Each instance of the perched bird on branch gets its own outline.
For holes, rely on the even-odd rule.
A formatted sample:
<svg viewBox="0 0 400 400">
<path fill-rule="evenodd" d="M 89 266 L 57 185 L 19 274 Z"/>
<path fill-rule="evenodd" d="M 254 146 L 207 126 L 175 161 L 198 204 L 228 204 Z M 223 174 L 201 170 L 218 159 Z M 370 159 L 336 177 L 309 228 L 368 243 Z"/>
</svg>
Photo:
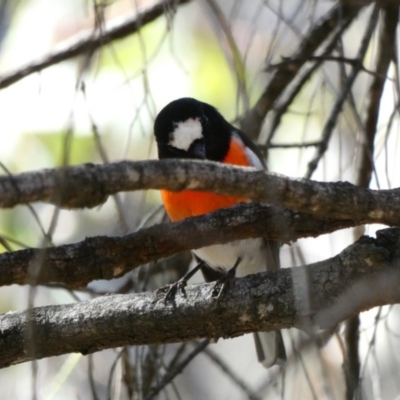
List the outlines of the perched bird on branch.
<svg viewBox="0 0 400 400">
<path fill-rule="evenodd" d="M 257 148 L 245 134 L 227 122 L 217 109 L 210 105 L 191 98 L 181 98 L 170 103 L 162 109 L 155 120 L 154 131 L 158 147 L 159 159 L 177 158 L 218 161 L 223 163 L 265 169 L 265 164 Z M 194 255 L 199 264 L 195 270 L 201 269 L 206 280 L 226 280 L 229 284 L 229 279 L 279 268 L 279 243 L 271 239 L 257 238 L 241 240 L 226 244 L 217 244 L 193 250 Z M 176 221 L 205 214 L 243 202 L 249 201 L 248 199 L 205 192 L 186 190 L 178 192 L 161 190 L 162 198 L 167 213 L 172 221 Z M 286 359 L 285 349 L 280 331 L 254 333 L 258 359 L 266 368 Z M 181 283 L 186 281 L 189 277 L 184 277 Z"/>
</svg>

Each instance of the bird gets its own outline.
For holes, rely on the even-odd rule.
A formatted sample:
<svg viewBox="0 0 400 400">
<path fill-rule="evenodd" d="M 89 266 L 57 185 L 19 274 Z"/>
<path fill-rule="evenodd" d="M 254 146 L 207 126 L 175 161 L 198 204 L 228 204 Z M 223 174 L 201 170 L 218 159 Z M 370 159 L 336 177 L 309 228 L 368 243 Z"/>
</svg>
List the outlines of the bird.
<svg viewBox="0 0 400 400">
<path fill-rule="evenodd" d="M 261 170 L 266 168 L 261 153 L 255 144 L 241 131 L 229 123 L 216 108 L 211 105 L 193 98 L 185 97 L 170 102 L 159 112 L 154 121 L 154 133 L 157 145 L 159 159 L 184 159 L 207 160 L 240 166 L 252 167 Z M 279 253 L 280 244 L 276 241 L 264 238 L 251 238 L 224 244 L 219 244 L 191 250 L 198 262 L 206 281 L 213 281 L 233 272 L 236 277 L 243 277 L 247 275 L 280 268 Z M 248 199 L 208 192 L 185 190 L 177 192 L 162 189 L 161 195 L 165 210 L 172 222 L 213 212 L 243 202 L 248 202 Z M 268 368 L 275 364 L 281 365 L 286 359 L 286 353 L 280 330 L 270 332 L 257 332 L 253 334 L 258 360 L 264 367 Z"/>
</svg>

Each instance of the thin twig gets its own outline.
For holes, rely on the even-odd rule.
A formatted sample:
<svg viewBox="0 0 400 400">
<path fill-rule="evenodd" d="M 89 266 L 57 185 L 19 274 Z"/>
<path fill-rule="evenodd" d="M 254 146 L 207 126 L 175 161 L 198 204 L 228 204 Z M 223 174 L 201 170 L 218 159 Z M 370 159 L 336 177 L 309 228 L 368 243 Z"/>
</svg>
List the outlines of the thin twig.
<svg viewBox="0 0 400 400">
<path fill-rule="evenodd" d="M 53 65 L 82 54 L 88 51 L 92 52 L 97 49 L 108 44 L 113 41 L 120 39 L 137 32 L 145 25 L 153 21 L 163 15 L 167 6 L 171 5 L 174 11 L 176 6 L 186 4 L 192 0 L 161 0 L 140 12 L 121 20 L 113 21 L 108 28 L 103 31 L 94 34 L 92 30 L 76 35 L 67 41 L 61 44 L 53 51 L 15 70 L 0 76 L 0 89 L 7 87 L 27 76 Z"/>
<path fill-rule="evenodd" d="M 228 22 L 219 5 L 215 0 L 206 0 L 211 10 L 218 22 L 218 29 L 222 30 L 231 53 L 231 63 L 237 79 L 238 95 L 242 98 L 245 111 L 249 108 L 249 100 L 246 81 L 246 72 L 245 68 L 244 61 L 240 52 L 233 34 Z"/>
<path fill-rule="evenodd" d="M 151 400 L 155 398 L 161 390 L 162 390 L 175 379 L 176 376 L 182 372 L 191 361 L 207 347 L 210 341 L 207 339 L 199 343 L 197 347 L 182 360 L 179 364 L 174 367 L 176 368 L 171 369 L 166 373 L 162 379 L 156 386 L 152 388 L 145 400 Z"/>
<path fill-rule="evenodd" d="M 309 56 L 306 61 L 311 61 L 328 62 L 328 61 L 351 65 L 354 66 L 359 66 L 360 70 L 374 76 L 377 75 L 377 72 L 367 69 L 358 58 L 350 58 L 341 56 L 323 55 L 319 56 Z M 293 63 L 304 62 L 304 59 L 296 58 L 298 59 L 286 57 L 282 57 L 281 63 L 269 64 L 266 70 L 271 71 L 276 68 L 279 68 L 281 65 Z"/>
<path fill-rule="evenodd" d="M 345 324 L 344 341 L 346 344 L 346 351 L 344 355 L 343 369 L 345 378 L 346 388 L 346 400 L 353 400 L 354 396 L 357 391 L 360 375 L 360 360 L 358 351 L 359 337 L 359 327 L 360 325 L 359 314 L 347 320 Z"/>
<path fill-rule="evenodd" d="M 107 400 L 111 400 L 113 398 L 112 395 L 111 388 L 112 390 L 112 384 L 114 377 L 115 371 L 118 364 L 118 363 L 123 355 L 124 348 L 123 350 L 123 348 L 118 351 L 117 355 L 114 360 L 110 369 L 110 370 L 107 383 Z"/>
<path fill-rule="evenodd" d="M 243 379 L 236 374 L 232 369 L 232 368 L 213 352 L 210 348 L 206 348 L 203 353 L 215 363 L 232 381 L 235 384 L 244 392 L 249 400 L 259 400 L 261 396 L 257 396 L 248 386 L 243 380 Z"/>
<path fill-rule="evenodd" d="M 298 143 L 270 143 L 264 146 L 262 145 L 258 146 L 261 148 L 266 148 L 270 149 L 279 148 L 287 149 L 292 148 L 299 148 L 314 147 L 320 145 L 320 140 L 316 141 Z"/>
<path fill-rule="evenodd" d="M 367 28 L 361 43 L 357 56 L 357 58 L 361 61 L 360 64 L 354 65 L 345 84 L 332 109 L 329 117 L 325 124 L 321 137 L 321 144 L 317 149 L 316 154 L 313 159 L 309 162 L 306 177 L 310 178 L 317 168 L 319 162 L 327 150 L 330 139 L 337 122 L 338 117 L 349 92 L 352 90 L 353 84 L 358 74 L 361 70 L 360 66 L 368 49 L 368 46 L 378 21 L 379 15 L 379 7 L 375 5 L 368 23 Z"/>
<path fill-rule="evenodd" d="M 361 164 L 357 179 L 357 185 L 364 187 L 368 187 L 370 183 L 372 174 L 374 170 L 374 146 L 380 107 L 384 86 L 390 63 L 395 54 L 396 38 L 396 31 L 399 18 L 399 9 L 398 2 L 393 1 L 388 3 L 382 8 L 383 14 L 383 18 L 378 47 L 378 54 L 376 70 L 376 74 L 369 90 L 369 104 L 367 110 L 367 116 L 364 129 L 365 135 L 362 152 Z M 358 349 L 359 345 L 359 334 L 360 320 L 358 314 L 346 322 L 345 336 L 345 340 L 347 351 L 345 354 L 344 365 L 346 388 L 346 396 L 347 400 L 352 400 L 355 396 L 358 390 L 360 375 L 360 361 Z"/>
<path fill-rule="evenodd" d="M 357 183 L 359 186 L 368 187 L 369 185 L 374 167 L 373 159 L 375 138 L 379 114 L 380 106 L 387 74 L 390 63 L 395 53 L 396 32 L 398 20 L 398 5 L 392 6 L 385 7 L 378 50 L 379 51 L 375 77 L 369 90 L 369 104 L 367 110 L 367 118 L 365 124 L 365 135 L 362 153 L 362 158 Z"/>
<path fill-rule="evenodd" d="M 276 99 L 282 94 L 285 89 L 296 76 L 300 69 L 307 60 L 308 56 L 312 55 L 341 22 L 342 20 L 358 14 L 361 9 L 373 1 L 365 1 L 355 3 L 348 1 L 339 1 L 319 22 L 315 24 L 299 45 L 297 51 L 290 57 L 304 59 L 304 61 L 290 66 L 290 68 L 285 67 L 275 70 L 267 86 L 253 108 L 245 115 L 241 121 L 241 129 L 249 135 L 253 139 L 257 138 L 261 129 L 262 124 L 267 113 L 272 109 Z"/>
<path fill-rule="evenodd" d="M 99 400 L 99 396 L 98 396 L 95 382 L 94 377 L 94 368 L 93 357 L 95 357 L 91 354 L 89 354 L 88 357 L 88 378 L 91 392 L 93 400 Z"/>
<path fill-rule="evenodd" d="M 278 100 L 277 104 L 274 105 L 272 120 L 268 127 L 267 140 L 267 146 L 270 146 L 272 139 L 277 128 L 278 127 L 283 116 L 297 95 L 321 64 L 323 60 L 316 60 L 316 62 L 302 74 L 295 84 L 291 89 L 289 93 L 285 93 L 282 99 Z M 357 15 L 351 14 L 346 18 L 342 17 L 341 23 L 337 28 L 333 35 L 327 40 L 329 40 L 323 52 L 323 56 L 330 54 L 333 50 L 337 42 L 356 16 Z"/>
</svg>

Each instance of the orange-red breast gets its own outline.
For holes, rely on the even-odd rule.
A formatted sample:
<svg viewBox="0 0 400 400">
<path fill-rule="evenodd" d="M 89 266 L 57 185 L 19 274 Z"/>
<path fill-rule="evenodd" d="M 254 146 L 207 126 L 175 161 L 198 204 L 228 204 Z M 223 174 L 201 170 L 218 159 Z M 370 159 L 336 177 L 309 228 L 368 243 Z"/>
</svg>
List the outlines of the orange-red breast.
<svg viewBox="0 0 400 400">
<path fill-rule="evenodd" d="M 154 129 L 160 159 L 175 158 L 210 160 L 230 164 L 255 167 L 262 170 L 265 166 L 257 148 L 245 134 L 227 122 L 219 112 L 211 105 L 189 98 L 181 98 L 170 103 L 162 109 L 155 120 Z M 204 262 L 207 267 L 224 274 L 233 267 L 240 256 L 241 261 L 236 270 L 236 276 L 241 277 L 251 274 L 279 268 L 279 245 L 276 241 L 260 238 L 258 239 L 247 239 L 221 245 L 214 245 L 194 250 L 195 257 Z M 178 192 L 161 190 L 162 199 L 168 215 L 172 221 L 178 221 L 189 217 L 201 215 L 240 203 L 249 199 L 215 194 L 216 193 L 185 190 Z M 258 359 L 266 368 L 286 358 L 285 350 L 280 332 L 259 332 L 254 334 Z M 214 276 L 203 270 L 205 277 Z"/>
</svg>

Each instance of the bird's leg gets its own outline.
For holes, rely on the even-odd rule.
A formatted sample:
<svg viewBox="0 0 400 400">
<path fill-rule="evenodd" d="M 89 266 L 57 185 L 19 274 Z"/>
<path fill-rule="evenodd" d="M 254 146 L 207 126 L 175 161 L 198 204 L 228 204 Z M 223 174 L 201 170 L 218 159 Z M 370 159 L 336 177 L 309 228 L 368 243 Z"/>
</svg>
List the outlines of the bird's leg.
<svg viewBox="0 0 400 400">
<path fill-rule="evenodd" d="M 159 292 L 168 288 L 168 290 L 166 294 L 164 299 L 164 303 L 167 303 L 169 301 L 174 300 L 175 296 L 178 291 L 182 294 L 183 297 L 186 297 L 185 287 L 187 286 L 187 282 L 204 264 L 202 261 L 196 265 L 192 270 L 187 273 L 180 279 L 176 282 L 172 284 L 159 289 L 158 292 Z"/>
<path fill-rule="evenodd" d="M 224 275 L 218 280 L 216 282 L 213 289 L 212 293 L 212 297 L 217 297 L 217 301 L 218 301 L 223 293 L 226 289 L 231 287 L 236 274 L 236 271 L 242 259 L 241 257 L 238 257 L 233 267 Z"/>
</svg>

